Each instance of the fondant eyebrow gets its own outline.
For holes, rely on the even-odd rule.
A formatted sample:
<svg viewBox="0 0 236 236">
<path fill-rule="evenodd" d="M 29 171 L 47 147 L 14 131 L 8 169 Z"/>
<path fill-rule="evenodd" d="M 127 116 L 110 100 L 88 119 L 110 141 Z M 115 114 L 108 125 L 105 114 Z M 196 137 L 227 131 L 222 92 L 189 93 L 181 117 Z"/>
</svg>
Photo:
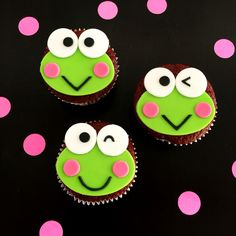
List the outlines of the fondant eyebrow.
<svg viewBox="0 0 236 236">
<path fill-rule="evenodd" d="M 106 142 L 107 139 L 111 139 L 114 143 L 115 141 L 115 140 L 113 136 L 109 135 L 107 135 L 104 139 L 103 141 Z"/>
</svg>

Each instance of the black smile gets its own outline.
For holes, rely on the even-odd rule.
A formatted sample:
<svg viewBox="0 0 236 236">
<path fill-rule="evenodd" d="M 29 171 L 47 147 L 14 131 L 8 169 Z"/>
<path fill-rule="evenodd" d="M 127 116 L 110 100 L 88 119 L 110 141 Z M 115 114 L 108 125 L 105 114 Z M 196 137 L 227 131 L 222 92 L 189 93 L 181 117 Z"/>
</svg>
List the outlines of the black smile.
<svg viewBox="0 0 236 236">
<path fill-rule="evenodd" d="M 104 184 L 100 187 L 95 188 L 93 187 L 88 186 L 84 181 L 80 175 L 78 178 L 81 184 L 87 189 L 91 191 L 96 191 L 104 189 L 110 182 L 112 177 L 110 176 L 109 176 Z"/>
<path fill-rule="evenodd" d="M 63 75 L 61 76 L 68 85 L 72 88 L 77 91 L 83 87 L 92 77 L 93 76 L 88 76 L 79 86 L 75 86 L 72 82 L 70 82 L 66 76 Z"/>
<path fill-rule="evenodd" d="M 176 130 L 179 130 L 189 119 L 192 115 L 190 115 L 190 114 L 186 116 L 182 122 L 178 125 L 177 126 L 170 121 L 166 115 L 162 115 L 163 119 L 172 127 Z"/>
</svg>

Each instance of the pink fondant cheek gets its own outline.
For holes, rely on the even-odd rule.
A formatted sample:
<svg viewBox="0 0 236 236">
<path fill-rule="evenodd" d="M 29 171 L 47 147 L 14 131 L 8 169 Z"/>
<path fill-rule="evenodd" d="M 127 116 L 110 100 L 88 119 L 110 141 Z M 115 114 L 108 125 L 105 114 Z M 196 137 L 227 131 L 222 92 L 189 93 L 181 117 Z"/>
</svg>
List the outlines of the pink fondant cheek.
<svg viewBox="0 0 236 236">
<path fill-rule="evenodd" d="M 98 77 L 100 78 L 104 78 L 105 77 L 109 74 L 110 70 L 109 66 L 105 63 L 103 62 L 99 62 L 96 64 L 95 65 L 93 69 L 94 74 Z"/>
<path fill-rule="evenodd" d="M 60 66 L 59 68 L 58 64 L 54 63 L 49 63 L 45 65 L 44 70 L 44 74 L 49 78 L 54 78 L 58 77 L 58 76 L 60 73 Z"/>
<path fill-rule="evenodd" d="M 201 118 L 206 118 L 210 116 L 212 112 L 212 108 L 211 107 L 208 103 L 202 102 L 201 102 L 197 104 L 195 108 L 195 111 L 196 115 L 200 117 Z"/>
<path fill-rule="evenodd" d="M 121 161 L 116 161 L 113 165 L 112 170 L 114 174 L 115 175 L 119 178 L 122 178 L 128 175 L 129 171 L 129 167 L 127 163 L 128 162 L 123 161 L 119 160 Z"/>
<path fill-rule="evenodd" d="M 74 160 L 67 160 L 64 165 L 63 168 L 64 173 L 68 176 L 74 176 L 78 174 L 80 170 L 80 165 L 78 161 Z"/>
<path fill-rule="evenodd" d="M 142 109 L 144 115 L 149 118 L 153 118 L 158 115 L 159 111 L 159 107 L 156 103 L 152 102 L 148 102 L 146 103 L 145 103 Z"/>
</svg>

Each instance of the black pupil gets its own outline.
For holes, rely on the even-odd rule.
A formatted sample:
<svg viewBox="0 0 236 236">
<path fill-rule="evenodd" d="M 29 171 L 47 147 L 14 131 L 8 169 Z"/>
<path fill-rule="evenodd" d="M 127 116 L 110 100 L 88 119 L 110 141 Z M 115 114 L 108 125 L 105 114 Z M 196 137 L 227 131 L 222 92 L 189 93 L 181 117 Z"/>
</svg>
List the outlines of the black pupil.
<svg viewBox="0 0 236 236">
<path fill-rule="evenodd" d="M 88 47 L 92 47 L 94 44 L 94 40 L 91 38 L 89 37 L 84 40 L 84 44 Z"/>
<path fill-rule="evenodd" d="M 86 132 L 82 132 L 79 136 L 80 141 L 84 143 L 89 141 L 90 137 L 90 135 Z"/>
<path fill-rule="evenodd" d="M 63 41 L 64 46 L 69 47 L 73 45 L 73 39 L 69 37 L 66 37 Z"/>
<path fill-rule="evenodd" d="M 170 81 L 170 80 L 167 76 L 163 76 L 159 79 L 159 83 L 163 86 L 165 86 L 169 85 Z"/>
</svg>

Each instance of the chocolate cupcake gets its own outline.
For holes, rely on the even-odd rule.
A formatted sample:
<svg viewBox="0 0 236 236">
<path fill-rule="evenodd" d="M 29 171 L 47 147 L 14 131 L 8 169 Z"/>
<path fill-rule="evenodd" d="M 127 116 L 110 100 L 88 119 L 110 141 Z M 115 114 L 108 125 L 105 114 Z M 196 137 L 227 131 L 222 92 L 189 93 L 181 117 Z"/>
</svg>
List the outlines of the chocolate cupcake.
<svg viewBox="0 0 236 236">
<path fill-rule="evenodd" d="M 103 31 L 96 29 L 80 29 L 72 30 L 65 28 L 61 28 L 52 32 L 48 39 L 45 54 L 41 62 L 40 72 L 50 92 L 56 96 L 59 99 L 65 102 L 77 105 L 86 105 L 95 103 L 108 94 L 113 87 L 118 77 L 118 64 L 116 54 L 113 49 L 109 45 L 109 40 Z"/>
<path fill-rule="evenodd" d="M 154 68 L 148 72 L 143 80 L 139 83 L 134 97 L 135 111 L 138 120 L 144 129 L 148 131 L 153 137 L 159 140 L 166 141 L 170 144 L 178 145 L 191 144 L 198 141 L 207 134 L 213 124 L 215 118 L 217 106 L 214 90 L 204 74 L 199 70 L 195 68 L 180 64 L 168 64 L 161 67 Z"/>
<path fill-rule="evenodd" d="M 120 198 L 130 190 L 130 188 L 135 180 L 137 170 L 136 161 L 136 154 L 134 146 L 131 140 L 125 130 L 119 126 L 105 122 L 96 122 L 82 123 L 78 123 L 70 127 L 65 134 L 65 142 L 60 151 L 56 164 L 56 170 L 59 181 L 63 189 L 78 202 L 85 204 L 92 205 L 109 202 Z"/>
</svg>

